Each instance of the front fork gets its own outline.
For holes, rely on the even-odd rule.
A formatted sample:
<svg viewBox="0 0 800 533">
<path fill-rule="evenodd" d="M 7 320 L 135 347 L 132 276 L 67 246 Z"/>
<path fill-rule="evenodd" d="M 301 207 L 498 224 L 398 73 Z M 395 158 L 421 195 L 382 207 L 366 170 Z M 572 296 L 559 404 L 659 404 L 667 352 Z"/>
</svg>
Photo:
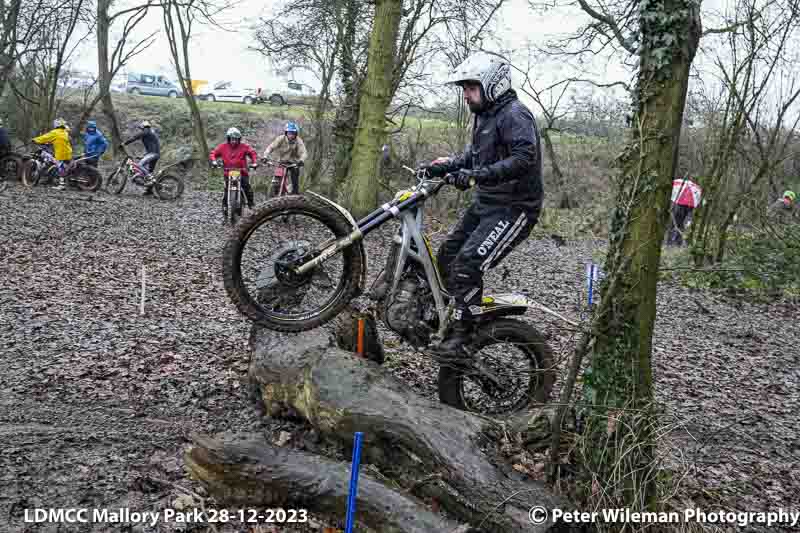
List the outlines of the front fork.
<svg viewBox="0 0 800 533">
<path fill-rule="evenodd" d="M 363 238 L 363 234 L 360 229 L 356 228 L 348 235 L 337 240 L 331 241 L 325 244 L 320 254 L 315 258 L 293 269 L 296 274 L 301 275 L 306 273 L 320 265 L 328 259 L 348 247 L 359 241 Z"/>
</svg>

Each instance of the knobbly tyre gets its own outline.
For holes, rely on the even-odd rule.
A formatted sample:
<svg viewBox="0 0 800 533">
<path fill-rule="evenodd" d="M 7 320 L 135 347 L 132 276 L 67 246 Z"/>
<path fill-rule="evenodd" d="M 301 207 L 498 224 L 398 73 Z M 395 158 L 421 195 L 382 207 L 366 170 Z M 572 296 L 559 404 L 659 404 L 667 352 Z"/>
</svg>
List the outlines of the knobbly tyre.
<svg viewBox="0 0 800 533">
<path fill-rule="evenodd" d="M 289 195 L 290 176 L 289 169 L 297 168 L 299 164 L 288 161 L 275 161 L 268 158 L 262 158 L 262 162 L 275 167 L 274 173 L 270 189 L 270 198 Z M 284 223 L 289 221 L 289 217 L 286 216 L 282 219 Z M 292 194 L 298 194 L 298 191 L 292 190 Z"/>
<path fill-rule="evenodd" d="M 18 148 L 9 152 L 4 155 L 0 156 L 0 191 L 4 190 L 8 185 L 9 182 L 19 180 L 21 181 L 22 177 L 23 165 L 25 160 L 19 148 Z"/>
<path fill-rule="evenodd" d="M 41 148 L 30 154 L 23 156 L 22 181 L 25 186 L 32 187 L 39 185 L 47 185 L 58 179 L 58 162 L 52 154 L 45 149 Z M 96 192 L 102 186 L 102 176 L 97 169 L 84 163 L 90 157 L 82 157 L 71 161 L 66 165 L 64 178 L 66 183 L 72 186 L 77 186 L 80 190 L 88 192 Z"/>
<path fill-rule="evenodd" d="M 228 176 L 227 183 L 227 207 L 228 219 L 231 226 L 235 226 L 242 215 L 242 208 L 244 200 L 244 192 L 241 185 L 241 168 L 223 167 L 223 180 L 226 172 Z M 258 168 L 254 163 L 247 166 L 252 170 Z"/>
<path fill-rule="evenodd" d="M 363 243 L 364 236 L 391 220 L 398 219 L 400 223 L 389 252 L 382 282 L 368 294 L 380 318 L 415 349 L 425 352 L 442 339 L 447 329 L 452 311 L 429 241 L 422 230 L 424 202 L 441 190 L 447 179 L 431 179 L 425 172 L 409 170 L 417 174 L 417 186 L 397 193 L 393 200 L 359 221 L 341 206 L 314 192 L 272 198 L 242 223 L 226 244 L 223 261 L 225 288 L 239 310 L 257 324 L 276 331 L 297 332 L 313 329 L 330 321 L 364 290 L 367 270 L 367 259 Z M 548 400 L 554 378 L 551 350 L 533 325 L 508 317 L 523 314 L 535 304 L 519 293 L 487 296 L 480 307 L 475 307 L 476 328 L 467 348 L 473 357 L 469 363 L 456 367 L 439 360 L 438 393 L 442 402 L 464 410 L 490 414 L 514 412 Z M 276 220 L 289 215 L 295 216 L 293 224 L 279 224 Z"/>
<path fill-rule="evenodd" d="M 181 196 L 184 190 L 184 183 L 181 178 L 173 174 L 166 173 L 167 170 L 184 163 L 180 161 L 167 166 L 153 174 L 138 164 L 124 147 L 120 147 L 124 154 L 118 165 L 107 178 L 106 190 L 113 194 L 119 194 L 123 191 L 128 180 L 141 187 L 153 186 L 153 191 L 160 200 L 175 200 Z"/>
</svg>

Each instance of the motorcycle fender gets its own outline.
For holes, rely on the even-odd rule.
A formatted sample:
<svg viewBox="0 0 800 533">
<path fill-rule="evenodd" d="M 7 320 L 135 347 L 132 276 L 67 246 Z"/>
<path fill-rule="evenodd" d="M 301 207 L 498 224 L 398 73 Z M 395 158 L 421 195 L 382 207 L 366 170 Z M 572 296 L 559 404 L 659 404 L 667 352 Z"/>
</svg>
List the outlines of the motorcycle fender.
<svg viewBox="0 0 800 533">
<path fill-rule="evenodd" d="M 526 295 L 517 293 L 505 293 L 493 295 L 485 296 L 480 306 L 469 306 L 476 319 L 485 321 L 502 316 L 517 315 L 522 315 L 529 309 L 535 309 L 550 315 L 559 319 L 574 327 L 579 327 L 579 324 L 567 318 L 553 310 L 527 297 Z"/>
<path fill-rule="evenodd" d="M 525 314 L 529 306 L 527 299 L 524 295 L 510 293 L 506 294 L 493 295 L 484 297 L 480 306 L 476 305 L 470 306 L 470 311 L 477 320 L 485 321 L 504 316 L 516 316 Z"/>
<path fill-rule="evenodd" d="M 329 199 L 312 191 L 306 191 L 306 195 L 310 196 L 332 207 L 344 216 L 346 220 L 350 223 L 352 229 L 357 231 L 358 227 L 356 220 L 354 218 L 344 207 Z M 361 271 L 359 277 L 359 283 L 358 294 L 362 293 L 366 285 L 367 256 L 363 242 L 360 240 L 354 244 L 356 246 L 361 257 Z"/>
</svg>

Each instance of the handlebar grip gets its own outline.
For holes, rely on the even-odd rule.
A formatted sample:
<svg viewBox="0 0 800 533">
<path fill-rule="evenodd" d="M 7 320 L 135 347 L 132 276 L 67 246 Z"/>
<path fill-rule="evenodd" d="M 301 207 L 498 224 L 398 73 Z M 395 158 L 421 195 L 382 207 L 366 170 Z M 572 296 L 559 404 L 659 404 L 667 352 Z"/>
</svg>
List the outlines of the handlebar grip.
<svg viewBox="0 0 800 533">
<path fill-rule="evenodd" d="M 447 173 L 443 178 L 444 182 L 448 184 L 452 184 L 451 180 L 449 178 L 455 175 L 454 173 Z M 469 180 L 469 185 L 472 189 L 477 183 L 476 179 L 472 176 Z"/>
</svg>

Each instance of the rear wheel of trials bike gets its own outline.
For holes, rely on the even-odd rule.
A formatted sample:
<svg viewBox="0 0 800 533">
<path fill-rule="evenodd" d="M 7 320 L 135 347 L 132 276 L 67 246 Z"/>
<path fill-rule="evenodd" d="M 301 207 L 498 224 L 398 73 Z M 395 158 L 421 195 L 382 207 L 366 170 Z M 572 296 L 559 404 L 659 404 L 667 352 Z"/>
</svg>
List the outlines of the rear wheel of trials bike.
<svg viewBox="0 0 800 533">
<path fill-rule="evenodd" d="M 153 191 L 158 199 L 168 201 L 173 201 L 178 199 L 184 192 L 184 182 L 180 177 L 170 174 L 161 174 L 153 186 Z"/>
<path fill-rule="evenodd" d="M 309 272 L 299 275 L 287 268 L 287 263 L 300 258 L 306 261 L 318 256 L 325 245 L 350 233 L 351 225 L 342 214 L 321 202 L 305 196 L 291 195 L 271 199 L 242 223 L 228 241 L 223 254 L 223 269 L 225 288 L 236 307 L 252 321 L 269 329 L 287 332 L 297 332 L 309 330 L 324 324 L 337 316 L 358 291 L 362 267 L 362 257 L 358 243 L 342 250 Z M 326 289 L 331 292 L 315 303 L 308 303 L 312 297 Z M 291 216 L 290 224 L 280 223 L 278 219 Z M 261 241 L 272 239 L 272 244 L 264 246 Z"/>
<path fill-rule="evenodd" d="M 72 174 L 75 178 L 79 189 L 85 192 L 95 192 L 100 189 L 102 182 L 102 175 L 97 169 L 89 165 L 78 163 L 76 167 L 72 170 Z"/>
<path fill-rule="evenodd" d="M 479 323 L 468 349 L 487 367 L 501 378 L 500 388 L 495 387 L 478 378 L 474 379 L 456 367 L 445 365 L 440 366 L 438 378 L 438 392 L 441 402 L 462 410 L 490 415 L 516 412 L 535 404 L 542 404 L 549 400 L 554 380 L 552 351 L 540 333 L 530 324 L 515 319 L 500 318 Z"/>
</svg>

